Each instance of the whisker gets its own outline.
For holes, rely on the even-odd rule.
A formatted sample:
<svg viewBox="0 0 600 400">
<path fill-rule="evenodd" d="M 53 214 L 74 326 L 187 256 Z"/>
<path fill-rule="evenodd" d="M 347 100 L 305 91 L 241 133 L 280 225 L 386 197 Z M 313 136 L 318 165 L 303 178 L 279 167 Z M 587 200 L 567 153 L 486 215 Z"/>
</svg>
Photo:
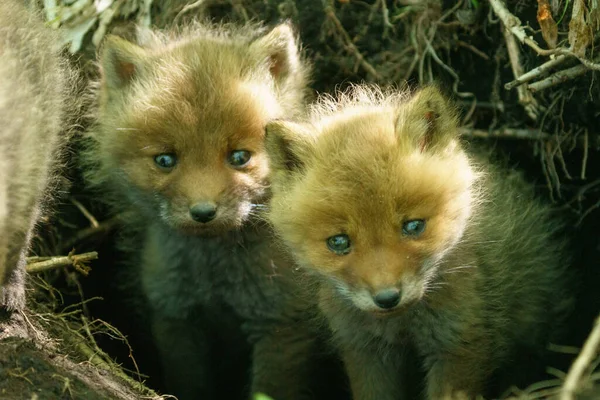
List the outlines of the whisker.
<svg viewBox="0 0 600 400">
<path fill-rule="evenodd" d="M 489 240 L 487 241 L 483 241 L 471 242 L 468 243 L 472 244 L 482 244 L 497 243 L 501 241 L 497 240 Z"/>
<path fill-rule="evenodd" d="M 449 274 L 462 272 L 466 272 L 470 269 L 476 268 L 476 266 L 472 265 L 462 265 L 464 266 L 459 266 L 447 269 L 448 270 L 441 270 L 442 274 Z"/>
<path fill-rule="evenodd" d="M 251 203 L 249 204 L 251 208 L 260 209 L 268 209 L 268 205 L 264 204 L 259 204 Z"/>
</svg>

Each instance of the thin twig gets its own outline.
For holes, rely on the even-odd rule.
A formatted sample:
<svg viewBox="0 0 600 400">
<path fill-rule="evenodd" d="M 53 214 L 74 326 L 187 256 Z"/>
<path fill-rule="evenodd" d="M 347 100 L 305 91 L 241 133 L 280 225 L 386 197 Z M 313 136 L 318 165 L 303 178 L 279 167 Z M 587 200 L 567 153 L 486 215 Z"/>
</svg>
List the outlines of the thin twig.
<svg viewBox="0 0 600 400">
<path fill-rule="evenodd" d="M 556 166 L 555 158 L 559 148 L 560 148 L 560 144 L 555 141 L 545 141 L 546 163 L 547 168 L 550 176 L 554 182 L 554 187 L 556 191 L 557 196 L 561 199 L 561 183 L 560 178 L 557 171 Z"/>
<path fill-rule="evenodd" d="M 72 237 L 67 240 L 61 247 L 60 252 L 67 252 L 71 250 L 75 245 L 88 238 L 99 234 L 108 232 L 114 229 L 118 225 L 121 220 L 122 215 L 118 215 L 114 217 L 104 221 L 100 222 L 97 227 L 90 227 L 83 229 L 79 231 Z"/>
<path fill-rule="evenodd" d="M 571 204 L 578 203 L 580 210 L 581 208 L 581 203 L 585 198 L 585 194 L 593 189 L 598 186 L 600 186 L 600 180 L 596 180 L 592 182 L 578 188 L 577 193 L 568 201 L 564 205 L 565 208 L 571 207 Z M 579 348 L 575 353 L 575 354 L 579 354 Z M 585 216 L 588 212 L 586 209 Z M 580 221 L 584 220 L 580 218 Z M 577 213 L 581 213 L 580 211 Z"/>
<path fill-rule="evenodd" d="M 583 347 L 581 352 L 572 365 L 568 373 L 561 391 L 560 400 L 573 400 L 577 391 L 581 388 L 581 383 L 584 374 L 594 359 L 597 357 L 600 346 L 600 316 L 598 316 L 591 332 Z"/>
<path fill-rule="evenodd" d="M 380 3 L 382 11 L 382 13 L 384 29 L 383 37 L 386 38 L 389 36 L 388 31 L 390 30 L 394 33 L 395 33 L 395 29 L 394 25 L 390 22 L 389 15 L 389 11 L 386 4 L 386 0 L 381 0 Z"/>
<path fill-rule="evenodd" d="M 588 152 L 589 154 L 588 147 L 588 131 L 589 130 L 585 129 L 584 136 L 584 144 L 585 142 L 584 152 L 582 160 L 582 165 L 581 170 L 580 179 L 585 180 L 586 178 L 586 173 L 588 157 Z"/>
<path fill-rule="evenodd" d="M 81 264 L 98 258 L 98 253 L 94 251 L 77 255 L 70 255 L 53 257 L 47 260 L 41 261 L 28 262 L 26 269 L 28 273 L 38 273 L 51 270 L 56 268 L 68 266 L 76 266 Z"/>
<path fill-rule="evenodd" d="M 575 78 L 586 73 L 589 69 L 583 65 L 579 65 L 563 70 L 557 72 L 540 81 L 529 84 L 528 88 L 534 93 L 538 92 Z M 600 56 L 595 58 L 595 60 L 600 61 Z"/>
<path fill-rule="evenodd" d="M 70 199 L 71 203 L 75 205 L 80 211 L 89 221 L 92 227 L 97 228 L 99 224 L 97 220 L 79 201 L 72 197 Z"/>
<path fill-rule="evenodd" d="M 370 74 L 376 79 L 379 80 L 380 76 L 372 65 L 366 61 L 364 57 L 357 48 L 352 41 L 352 40 L 335 14 L 333 7 L 330 5 L 325 5 L 324 10 L 327 17 L 332 21 L 340 35 L 342 36 L 348 51 L 354 55 L 361 66 Z"/>
<path fill-rule="evenodd" d="M 150 389 L 144 388 L 141 382 L 137 382 L 126 374 L 119 368 L 113 367 L 114 363 L 93 341 L 93 349 L 88 343 L 91 341 L 80 333 L 70 328 L 69 329 L 74 332 L 78 339 L 75 343 L 81 353 L 88 358 L 88 362 L 97 368 L 110 372 L 114 374 L 134 388 L 140 388 L 147 392 L 152 396 L 158 396 L 155 398 L 162 398 L 157 395 Z"/>
<path fill-rule="evenodd" d="M 86 329 L 88 334 L 93 342 L 95 347 L 98 347 L 89 329 L 89 325 L 94 325 L 98 324 L 105 328 L 109 332 L 102 331 L 103 334 L 107 334 L 113 339 L 119 340 L 123 342 L 127 347 L 129 351 L 129 358 L 131 359 L 135 369 L 135 372 L 141 384 L 143 375 L 140 371 L 136 360 L 133 355 L 133 349 L 126 337 L 116 328 L 110 324 L 102 320 L 98 319 L 91 322 L 93 323 L 88 323 L 87 318 L 82 316 L 82 321 L 87 325 Z"/>
<path fill-rule="evenodd" d="M 576 54 L 572 51 L 568 49 L 564 48 L 556 48 L 552 54 L 563 55 L 571 56 L 576 58 L 587 68 L 591 70 L 600 71 L 600 63 L 594 62 L 596 61 L 591 61 Z M 542 55 L 544 54 L 539 54 Z"/>
<path fill-rule="evenodd" d="M 458 85 L 460 81 L 460 78 L 456 72 L 442 61 L 438 56 L 430 42 L 426 40 L 426 49 L 437 64 L 447 71 L 454 79 L 453 88 L 454 93 L 460 97 L 465 98 L 470 97 L 474 97 L 474 94 L 470 92 L 458 92 Z"/>
<path fill-rule="evenodd" d="M 524 73 L 520 58 L 520 51 L 514 36 L 506 29 L 502 28 L 505 39 L 507 49 L 510 62 L 514 77 L 516 78 L 520 77 Z M 532 120 L 536 121 L 538 117 L 538 113 L 539 105 L 527 88 L 523 86 L 519 86 L 517 89 L 518 99 L 519 103 L 523 106 L 527 114 Z"/>
<path fill-rule="evenodd" d="M 566 56 L 562 55 L 552 59 L 541 65 L 521 75 L 514 80 L 510 82 L 505 84 L 505 89 L 509 90 L 513 88 L 528 82 L 537 78 L 546 73 L 551 69 L 561 64 L 569 58 Z"/>
<path fill-rule="evenodd" d="M 192 10 L 197 8 L 201 8 L 204 4 L 206 0 L 199 0 L 195 2 L 194 3 L 185 5 L 178 13 L 173 19 L 173 23 L 176 24 L 181 17 L 186 13 Z"/>
<path fill-rule="evenodd" d="M 512 14 L 501 0 L 490 0 L 490 3 L 495 13 L 501 20 L 506 28 L 514 35 L 518 38 L 521 43 L 525 43 L 539 52 L 544 52 L 544 50 L 539 47 L 536 41 L 529 37 L 526 33 L 524 28 L 521 24 L 520 19 Z"/>
<path fill-rule="evenodd" d="M 502 0 L 490 0 L 490 4 L 496 14 L 502 21 L 508 30 L 519 39 L 520 42 L 527 45 L 535 51 L 539 56 L 563 55 L 575 57 L 586 67 L 593 70 L 600 70 L 600 64 L 595 63 L 573 52 L 572 50 L 562 47 L 550 50 L 541 48 L 536 41 L 527 35 L 524 28 L 521 24 L 520 19 L 512 14 L 506 7 Z"/>
<path fill-rule="evenodd" d="M 548 351 L 564 354 L 578 355 L 581 350 L 581 348 L 574 346 L 563 345 L 559 345 L 554 343 L 550 343 L 547 347 Z"/>
<path fill-rule="evenodd" d="M 537 140 L 550 141 L 556 141 L 556 137 L 548 133 L 535 129 L 502 128 L 500 129 L 486 130 L 462 127 L 458 129 L 460 135 L 465 137 L 486 138 L 484 139 L 497 138 L 524 140 L 529 140 L 533 141 Z M 588 136 L 587 140 L 583 137 L 578 137 L 575 139 L 575 146 L 582 148 L 586 146 L 592 149 L 597 149 L 600 145 L 600 138 L 592 138 Z"/>
<path fill-rule="evenodd" d="M 576 226 L 580 226 L 584 220 L 589 215 L 594 211 L 599 208 L 600 208 L 600 201 L 598 201 L 591 206 L 586 209 L 580 216 L 576 224 Z"/>
<path fill-rule="evenodd" d="M 490 57 L 474 46 L 468 43 L 461 40 L 457 40 L 455 43 L 459 46 L 467 49 L 485 60 L 489 61 Z"/>
<path fill-rule="evenodd" d="M 519 129 L 507 128 L 492 130 L 486 130 L 466 128 L 460 128 L 459 131 L 460 135 L 468 137 L 487 138 L 505 138 L 510 139 L 533 140 L 548 140 L 552 138 L 550 134 L 534 129 Z"/>
</svg>

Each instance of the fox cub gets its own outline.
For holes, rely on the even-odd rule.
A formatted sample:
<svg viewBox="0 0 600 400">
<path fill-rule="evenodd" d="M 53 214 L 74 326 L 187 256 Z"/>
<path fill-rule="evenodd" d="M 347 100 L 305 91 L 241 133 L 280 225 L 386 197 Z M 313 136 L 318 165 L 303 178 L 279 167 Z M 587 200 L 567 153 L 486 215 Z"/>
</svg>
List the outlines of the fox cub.
<svg viewBox="0 0 600 400">
<path fill-rule="evenodd" d="M 300 55 L 296 38 L 290 25 L 285 22 L 268 31 L 255 26 L 212 25 L 199 23 L 167 33 L 142 31 L 136 44 L 114 36 L 107 38 L 100 55 L 101 79 L 97 88 L 98 104 L 96 123 L 88 135 L 91 140 L 85 155 L 88 181 L 101 190 L 115 211 L 129 213 L 124 223 L 137 248 L 131 249 L 135 273 L 151 311 L 152 334 L 161 357 L 167 389 L 181 400 L 222 398 L 223 389 L 213 384 L 220 375 L 216 366 L 226 361 L 238 362 L 240 355 L 231 350 L 251 345 L 252 359 L 251 392 L 264 392 L 280 400 L 301 398 L 305 392 L 308 356 L 315 337 L 303 316 L 309 312 L 309 303 L 296 296 L 298 291 L 290 261 L 271 244 L 272 231 L 257 217 L 268 198 L 268 162 L 263 143 L 265 123 L 274 118 L 294 118 L 306 109 L 308 67 Z"/>
<path fill-rule="evenodd" d="M 35 11 L 25 7 L 22 1 L 4 0 L 0 4 L 0 150 L 2 154 L 0 161 L 0 305 L 9 310 L 23 309 L 25 302 L 25 260 L 36 224 L 47 205 L 56 184 L 55 169 L 60 163 L 60 155 L 65 139 L 60 133 L 65 131 L 66 106 L 70 87 L 68 68 L 60 53 L 58 33 L 46 27 Z"/>
<path fill-rule="evenodd" d="M 456 114 L 446 98 L 433 86 L 423 88 L 412 95 L 358 86 L 336 99 L 324 98 L 314 107 L 309 123 L 274 121 L 268 124 L 265 142 L 271 163 L 272 197 L 268 218 L 301 267 L 313 272 L 320 283 L 319 305 L 329 324 L 347 370 L 354 399 L 367 400 L 402 399 L 406 384 L 401 377 L 410 366 L 403 357 L 405 346 L 413 345 L 426 373 L 426 397 L 431 400 L 473 397 L 485 390 L 491 374 L 512 357 L 516 348 L 544 349 L 549 331 L 570 303 L 565 286 L 566 261 L 563 255 L 564 242 L 552 238 L 561 225 L 550 218 L 550 208 L 534 199 L 532 189 L 515 175 L 504 174 L 463 145 L 458 138 Z"/>
</svg>

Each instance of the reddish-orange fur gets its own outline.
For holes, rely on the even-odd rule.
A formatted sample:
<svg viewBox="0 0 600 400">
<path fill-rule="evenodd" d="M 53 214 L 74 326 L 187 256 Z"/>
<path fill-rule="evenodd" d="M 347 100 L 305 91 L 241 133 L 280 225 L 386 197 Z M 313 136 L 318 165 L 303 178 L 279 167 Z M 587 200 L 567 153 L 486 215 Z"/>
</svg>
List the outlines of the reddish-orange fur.
<svg viewBox="0 0 600 400">
<path fill-rule="evenodd" d="M 355 400 L 394 400 L 402 398 L 406 383 L 402 381 L 403 370 L 412 366 L 403 358 L 406 344 L 413 343 L 427 371 L 426 397 L 431 400 L 454 399 L 461 394 L 471 398 L 484 391 L 490 375 L 506 363 L 520 345 L 537 352 L 544 348 L 550 329 L 570 302 L 566 281 L 563 241 L 552 237 L 562 225 L 550 216 L 549 207 L 535 199 L 530 188 L 518 175 L 501 172 L 482 156 L 468 150 L 458 137 L 457 119 L 452 106 L 435 87 L 427 87 L 411 95 L 404 92 L 382 92 L 375 88 L 357 86 L 337 99 L 325 98 L 316 104 L 308 122 L 275 121 L 268 124 L 266 141 L 272 169 L 272 199 L 268 219 L 301 266 L 314 273 L 320 284 L 320 306 L 332 330 L 349 375 Z M 346 234 L 352 244 L 347 253 L 339 254 L 328 248 L 328 238 Z M 424 221 L 424 231 L 414 237 L 406 232 L 406 222 Z M 400 293 L 398 302 L 384 307 L 376 299 L 379 294 Z"/>
<path fill-rule="evenodd" d="M 307 68 L 301 59 L 293 32 L 288 24 L 281 24 L 269 31 L 250 25 L 245 27 L 195 24 L 180 31 L 141 33 L 138 45 L 109 36 L 100 55 L 102 78 L 98 90 L 98 107 L 95 126 L 89 132 L 89 146 L 84 153 L 89 183 L 99 187 L 114 211 L 127 213 L 124 223 L 130 244 L 124 246 L 132 258 L 128 280 L 140 289 L 150 308 L 150 328 L 161 358 L 167 388 L 180 399 L 218 398 L 224 388 L 215 388 L 215 374 L 230 373 L 212 367 L 227 361 L 250 369 L 241 360 L 246 351 L 253 352 L 251 391 L 264 391 L 281 400 L 304 398 L 308 369 L 307 361 L 315 336 L 304 323 L 305 303 L 298 298 L 290 264 L 271 243 L 272 231 L 256 218 L 268 197 L 267 188 L 268 163 L 263 143 L 265 125 L 270 119 L 296 116 L 304 112 Z M 210 221 L 200 222 L 192 217 L 194 205 L 210 204 L 216 205 L 216 216 Z M 236 149 L 251 153 L 250 161 L 244 166 L 234 166 L 227 160 Z M 159 167 L 154 157 L 170 153 L 177 157 L 177 164 L 169 170 Z M 214 351 L 218 343 L 233 355 L 228 356 Z"/>
</svg>

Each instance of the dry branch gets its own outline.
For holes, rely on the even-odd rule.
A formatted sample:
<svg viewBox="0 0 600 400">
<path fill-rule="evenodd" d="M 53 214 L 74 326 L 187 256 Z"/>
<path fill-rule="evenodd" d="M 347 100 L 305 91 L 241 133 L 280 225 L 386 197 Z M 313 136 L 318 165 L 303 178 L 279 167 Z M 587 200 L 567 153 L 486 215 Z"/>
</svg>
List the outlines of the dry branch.
<svg viewBox="0 0 600 400">
<path fill-rule="evenodd" d="M 463 127 L 458 129 L 461 136 L 468 137 L 488 139 L 495 138 L 504 139 L 527 140 L 533 141 L 537 140 L 548 141 L 555 141 L 560 139 L 554 135 L 541 131 L 538 129 L 529 129 L 505 128 L 490 130 L 475 129 L 471 128 Z M 587 136 L 579 136 L 573 139 L 577 147 L 581 148 L 600 149 L 600 137 L 596 137 L 592 140 Z M 565 139 L 565 142 L 569 142 L 569 139 Z"/>
<path fill-rule="evenodd" d="M 561 47 L 554 49 L 542 49 L 535 40 L 527 35 L 524 28 L 521 24 L 520 19 L 512 14 L 506 7 L 502 0 L 490 0 L 490 4 L 496 14 L 511 33 L 518 38 L 521 43 L 525 44 L 534 50 L 539 56 L 563 55 L 575 57 L 584 65 L 589 69 L 596 70 L 600 70 L 600 64 L 595 63 L 585 58 L 584 55 L 567 48 Z"/>
<path fill-rule="evenodd" d="M 492 130 L 486 130 L 466 128 L 460 128 L 459 131 L 461 135 L 466 137 L 487 138 L 504 138 L 526 140 L 547 140 L 551 139 L 551 135 L 548 134 L 535 129 L 517 129 L 507 128 Z"/>
<path fill-rule="evenodd" d="M 581 352 L 572 365 L 568 373 L 561 391 L 560 400 L 571 400 L 575 399 L 575 395 L 581 388 L 584 373 L 588 370 L 591 364 L 597 356 L 600 346 L 600 316 L 598 316 L 595 322 L 593 329 L 585 343 Z"/>
<path fill-rule="evenodd" d="M 81 268 L 85 262 L 89 262 L 98 258 L 98 252 L 89 252 L 84 254 L 52 257 L 51 258 L 40 261 L 38 257 L 27 259 L 27 266 L 26 268 L 28 273 L 38 273 L 48 271 L 56 268 L 68 266 L 73 266 Z"/>
<path fill-rule="evenodd" d="M 540 52 L 544 52 L 544 50 L 540 48 L 536 41 L 527 35 L 524 28 L 521 24 L 520 19 L 512 14 L 501 0 L 490 0 L 490 4 L 496 14 L 501 20 L 507 29 L 518 38 L 521 43 L 524 43 Z"/>
<path fill-rule="evenodd" d="M 562 55 L 552 59 L 541 65 L 519 76 L 515 80 L 505 84 L 505 89 L 509 90 L 513 88 L 528 82 L 537 78 L 546 73 L 551 69 L 561 64 L 569 58 L 566 56 Z"/>
<path fill-rule="evenodd" d="M 523 75 L 523 68 L 520 59 L 520 50 L 513 35 L 506 29 L 502 29 L 505 39 L 508 53 L 514 77 L 517 78 Z M 519 103 L 523 106 L 527 114 L 532 120 L 536 121 L 538 116 L 539 105 L 527 88 L 523 86 L 519 86 L 517 89 Z"/>
<path fill-rule="evenodd" d="M 538 92 L 543 90 L 557 85 L 567 81 L 573 79 L 586 73 L 589 69 L 584 65 L 578 65 L 573 67 L 563 70 L 557 72 L 540 81 L 529 84 L 528 87 L 533 93 Z M 596 57 L 595 61 L 600 61 L 600 57 Z"/>
</svg>

